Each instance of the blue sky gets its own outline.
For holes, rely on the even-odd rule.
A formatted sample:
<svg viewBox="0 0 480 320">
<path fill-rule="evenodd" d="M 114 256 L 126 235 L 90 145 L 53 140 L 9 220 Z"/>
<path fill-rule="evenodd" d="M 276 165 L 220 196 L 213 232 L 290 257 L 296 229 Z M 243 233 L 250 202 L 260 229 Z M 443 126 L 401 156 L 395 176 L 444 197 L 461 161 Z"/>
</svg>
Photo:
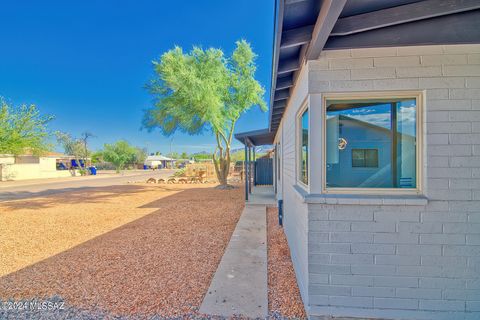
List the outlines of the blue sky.
<svg viewBox="0 0 480 320">
<path fill-rule="evenodd" d="M 42 1 L 3 1 L 0 13 L 0 95 L 14 104 L 35 103 L 43 113 L 55 114 L 56 118 L 50 125 L 52 130 L 62 130 L 77 136 L 84 131 L 93 132 L 97 137 L 92 139 L 91 146 L 95 149 L 119 139 L 126 139 L 133 144 L 164 153 L 169 153 L 171 138 L 164 137 L 158 132 L 140 131 L 142 111 L 151 104 L 151 97 L 143 87 L 153 75 L 151 61 L 160 57 L 162 53 L 177 45 L 189 50 L 193 45 L 220 47 L 229 55 L 236 40 L 243 38 L 250 42 L 259 56 L 257 78 L 269 92 L 270 82 L 273 27 L 273 0 L 249 0 L 235 1 L 215 0 L 165 1 L 153 0 L 131 1 L 108 0 L 96 1 L 68 1 L 62 0 Z M 201 136 L 192 136 L 176 133 L 173 139 L 173 151 L 184 152 L 194 152 L 213 149 L 213 138 L 208 134 Z M 266 127 L 268 115 L 256 107 L 240 118 L 236 132 Z"/>
</svg>

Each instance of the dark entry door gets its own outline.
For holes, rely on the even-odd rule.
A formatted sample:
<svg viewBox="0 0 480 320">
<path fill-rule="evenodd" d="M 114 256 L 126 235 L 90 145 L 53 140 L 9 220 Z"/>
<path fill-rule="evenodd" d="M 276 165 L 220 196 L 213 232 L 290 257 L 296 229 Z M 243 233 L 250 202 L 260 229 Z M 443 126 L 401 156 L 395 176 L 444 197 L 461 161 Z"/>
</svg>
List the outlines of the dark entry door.
<svg viewBox="0 0 480 320">
<path fill-rule="evenodd" d="M 273 159 L 269 158 L 260 158 L 255 161 L 255 185 L 272 185 L 273 183 Z"/>
</svg>

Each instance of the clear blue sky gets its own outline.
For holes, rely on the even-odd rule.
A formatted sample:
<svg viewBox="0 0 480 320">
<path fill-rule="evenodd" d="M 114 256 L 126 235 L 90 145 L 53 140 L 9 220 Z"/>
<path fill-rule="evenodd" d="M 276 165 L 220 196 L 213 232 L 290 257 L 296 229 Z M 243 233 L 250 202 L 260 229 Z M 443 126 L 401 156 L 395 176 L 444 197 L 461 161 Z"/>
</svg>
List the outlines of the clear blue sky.
<svg viewBox="0 0 480 320">
<path fill-rule="evenodd" d="M 0 96 L 15 104 L 34 103 L 44 112 L 57 116 L 50 126 L 52 130 L 62 130 L 77 136 L 84 131 L 92 131 L 97 137 L 91 141 L 93 150 L 119 139 L 126 139 L 133 144 L 148 147 L 149 151 L 169 152 L 170 139 L 162 136 L 157 132 L 140 131 L 142 110 L 151 104 L 151 98 L 143 87 L 153 75 L 151 61 L 160 57 L 162 53 L 177 45 L 189 50 L 193 45 L 220 47 L 229 55 L 237 39 L 243 38 L 249 41 L 259 56 L 257 78 L 269 92 L 270 82 L 274 7 L 273 0 L 246 0 L 236 1 L 214 0 L 164 1 L 154 0 L 130 1 L 108 0 L 69 1 L 61 0 L 49 1 L 24 0 L 3 2 L 0 11 Z M 180 152 L 194 152 L 211 149 L 214 140 L 208 135 L 192 137 L 176 132 L 173 141 L 173 150 Z M 256 107 L 241 117 L 237 126 L 237 132 L 267 127 L 267 115 Z"/>
</svg>

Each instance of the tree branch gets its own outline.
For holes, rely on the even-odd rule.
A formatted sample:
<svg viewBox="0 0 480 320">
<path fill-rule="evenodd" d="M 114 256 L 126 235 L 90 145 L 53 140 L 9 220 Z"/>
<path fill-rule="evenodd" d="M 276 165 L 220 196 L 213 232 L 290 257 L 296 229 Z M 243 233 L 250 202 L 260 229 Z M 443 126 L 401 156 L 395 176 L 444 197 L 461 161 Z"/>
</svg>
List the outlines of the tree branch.
<svg viewBox="0 0 480 320">
<path fill-rule="evenodd" d="M 238 116 L 237 118 L 233 119 L 232 122 L 230 130 L 228 143 L 231 144 L 232 138 L 233 138 L 233 134 L 236 123 L 239 118 Z"/>
<path fill-rule="evenodd" d="M 228 142 L 227 138 L 224 133 L 219 130 L 217 131 L 219 135 L 220 134 L 223 139 L 228 146 Z"/>
<path fill-rule="evenodd" d="M 219 149 L 220 157 L 221 159 L 223 156 L 223 145 L 222 147 L 220 139 L 219 137 L 219 133 L 218 132 L 214 133 L 216 134 L 217 148 Z"/>
<path fill-rule="evenodd" d="M 216 147 L 214 153 L 213 152 L 213 157 L 214 167 L 218 178 L 220 175 L 220 170 L 218 166 L 219 164 L 217 163 L 216 154 L 216 153 L 218 149 L 218 147 Z"/>
</svg>

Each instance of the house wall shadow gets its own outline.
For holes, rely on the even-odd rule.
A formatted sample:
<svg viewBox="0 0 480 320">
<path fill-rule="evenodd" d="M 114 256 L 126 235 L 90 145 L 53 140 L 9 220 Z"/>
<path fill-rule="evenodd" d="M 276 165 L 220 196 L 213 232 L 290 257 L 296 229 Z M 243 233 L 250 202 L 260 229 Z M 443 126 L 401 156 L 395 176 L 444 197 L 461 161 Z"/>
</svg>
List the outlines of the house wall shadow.
<svg viewBox="0 0 480 320">
<path fill-rule="evenodd" d="M 244 206 L 242 189 L 226 190 L 217 190 L 213 188 L 190 188 L 146 204 L 141 207 L 159 209 L 149 214 L 51 257 L 0 278 L 0 299 L 44 298 L 58 295 L 65 299 L 66 304 L 79 308 L 104 310 L 115 315 L 144 314 L 163 314 L 167 307 L 182 313 L 192 312 L 201 302 L 242 211 Z M 141 192 L 143 187 L 118 188 L 107 197 L 116 197 L 122 192 Z M 86 200 L 101 202 L 104 196 Z M 55 197 L 43 204 L 48 206 Z"/>
<path fill-rule="evenodd" d="M 67 188 L 47 190 L 40 192 L 15 192 L 14 198 L 6 201 L 0 202 L 0 208 L 7 208 L 8 210 L 31 209 L 41 209 L 54 207 L 60 204 L 96 203 L 100 203 L 130 194 L 135 194 L 143 192 L 152 187 L 143 185 L 122 185 L 103 187 L 87 187 Z M 166 187 L 154 186 L 156 189 L 166 191 L 174 191 L 179 189 L 172 190 Z"/>
</svg>

